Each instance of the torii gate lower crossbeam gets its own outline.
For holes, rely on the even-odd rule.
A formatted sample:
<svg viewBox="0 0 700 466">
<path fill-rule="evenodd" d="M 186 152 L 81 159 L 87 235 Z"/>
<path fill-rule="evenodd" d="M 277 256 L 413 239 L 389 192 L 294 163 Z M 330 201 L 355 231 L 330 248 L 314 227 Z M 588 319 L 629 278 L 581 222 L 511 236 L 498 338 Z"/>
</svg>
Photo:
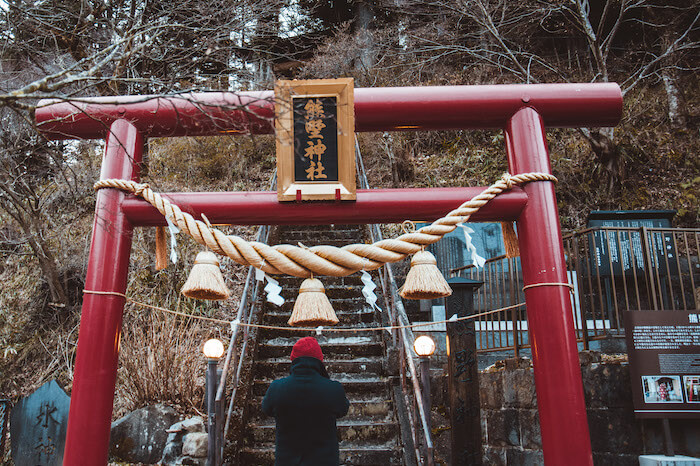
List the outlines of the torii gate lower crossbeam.
<svg viewBox="0 0 700 466">
<path fill-rule="evenodd" d="M 524 189 L 527 203 L 517 219 L 525 285 L 535 285 L 525 290 L 545 463 L 553 465 L 593 465 L 571 307 L 567 288 L 558 284 L 567 282 L 565 263 L 554 190 L 550 182 L 528 184 Z M 376 112 L 357 118 L 357 126 L 368 130 L 401 128 L 389 121 L 393 114 L 406 127 L 432 129 L 463 127 L 504 127 L 510 173 L 550 172 L 549 157 L 544 130 L 544 121 L 553 126 L 597 126 L 615 124 L 620 118 L 622 98 L 616 85 L 578 84 L 574 85 L 488 86 L 488 99 L 484 100 L 477 86 L 454 86 L 449 88 L 463 97 L 454 102 L 446 98 L 446 93 L 432 88 L 388 89 L 385 101 L 380 91 L 365 91 L 368 100 L 355 105 L 381 110 L 379 120 Z M 91 291 L 84 298 L 64 459 L 66 465 L 94 465 L 107 463 L 110 427 L 129 260 L 133 223 L 125 211 L 138 212 L 140 208 L 122 192 L 104 188 L 98 193 L 93 234 L 85 287 Z M 37 110 L 37 122 L 48 122 L 47 135 L 62 138 L 80 136 L 81 120 L 91 129 L 82 136 L 97 137 L 101 125 L 109 127 L 101 178 L 138 179 L 144 138 L 166 130 L 178 135 L 187 129 L 158 125 L 157 115 L 149 110 L 152 101 L 142 101 L 143 109 L 134 96 L 114 104 L 92 104 L 77 115 L 62 111 L 77 108 L 83 104 L 57 104 L 58 115 L 52 105 Z M 488 108 L 488 122 L 484 125 L 472 116 L 459 120 L 444 110 L 467 105 L 473 111 L 495 101 L 498 109 Z M 198 116 L 190 113 L 188 122 L 193 128 L 213 134 L 227 131 L 221 120 L 204 119 L 204 126 L 197 126 L 197 118 L 208 117 L 205 112 Z M 522 193 L 515 193 L 507 204 L 518 212 L 522 207 Z M 407 96 L 412 112 L 395 115 L 402 108 L 400 96 Z M 430 108 L 434 102 L 440 109 L 429 114 L 429 124 L 420 108 Z M 344 203 L 325 207 L 329 216 L 335 208 L 341 217 Z M 229 121 L 240 131 L 239 116 Z M 218 92 L 212 101 L 220 100 L 222 94 Z M 355 215 L 354 221 L 362 221 L 362 215 Z M 215 208 L 204 203 L 199 208 Z M 226 112 L 218 107 L 217 116 Z M 268 132 L 262 123 L 260 132 Z M 230 111 L 241 113 L 239 108 Z"/>
</svg>

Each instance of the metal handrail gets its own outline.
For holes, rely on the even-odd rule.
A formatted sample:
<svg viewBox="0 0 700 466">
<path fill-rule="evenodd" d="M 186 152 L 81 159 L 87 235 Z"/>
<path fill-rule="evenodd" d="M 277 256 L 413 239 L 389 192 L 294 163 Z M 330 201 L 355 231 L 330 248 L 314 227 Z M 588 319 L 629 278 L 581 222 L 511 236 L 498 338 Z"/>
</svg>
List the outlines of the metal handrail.
<svg viewBox="0 0 700 466">
<path fill-rule="evenodd" d="M 427 417 L 429 414 L 425 412 L 423 405 L 420 401 L 423 397 L 418 374 L 413 360 L 411 343 L 414 339 L 413 332 L 410 328 L 403 328 L 392 331 L 393 345 L 397 347 L 397 339 L 400 340 L 400 347 L 404 356 L 403 361 L 408 367 L 414 398 L 417 406 L 426 448 L 425 458 L 427 465 L 432 466 L 434 462 L 433 453 L 434 449 Z M 386 305 L 390 308 L 389 314 L 392 325 L 411 325 L 398 292 L 398 287 L 395 280 L 391 264 L 387 263 L 384 267 L 384 273 L 379 274 Z M 369 186 L 364 165 L 357 140 L 355 140 L 355 148 L 359 177 L 359 182 L 361 189 L 369 189 Z M 421 458 L 416 428 L 411 412 L 407 409 L 417 459 Z M 369 228 L 371 240 L 374 243 L 383 239 L 379 226 L 373 223 Z M 403 389 L 404 401 L 407 407 L 411 404 L 406 390 Z M 403 370 L 401 380 L 404 384 Z"/>
<path fill-rule="evenodd" d="M 239 355 L 237 359 L 236 370 L 233 375 L 231 382 L 233 387 L 227 411 L 226 420 L 222 430 L 220 420 L 217 419 L 219 437 L 216 444 L 218 446 L 217 451 L 216 463 L 221 465 L 223 456 L 224 442 L 229 429 L 242 369 L 242 365 L 247 351 L 247 338 L 244 338 Z M 254 316 L 255 302 L 250 303 L 251 299 L 258 295 L 259 283 L 254 277 L 254 267 L 250 265 L 236 316 L 236 321 L 250 324 Z M 247 325 L 242 332 L 240 325 L 236 325 L 232 332 L 218 388 L 216 394 L 215 402 L 217 407 L 217 416 L 221 413 L 220 409 L 223 405 L 229 371 L 235 356 L 234 350 L 238 344 L 239 337 L 247 335 Z M 264 225 L 259 227 L 255 241 L 267 243 L 271 229 L 269 226 Z M 276 181 L 276 170 L 271 177 L 270 190 L 274 188 Z"/>
</svg>

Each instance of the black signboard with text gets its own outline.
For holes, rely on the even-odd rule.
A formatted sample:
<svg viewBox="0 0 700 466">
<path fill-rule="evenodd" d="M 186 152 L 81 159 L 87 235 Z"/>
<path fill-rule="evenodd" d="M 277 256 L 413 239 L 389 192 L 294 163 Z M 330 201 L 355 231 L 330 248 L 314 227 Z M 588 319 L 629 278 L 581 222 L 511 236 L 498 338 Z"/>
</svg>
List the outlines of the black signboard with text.
<svg viewBox="0 0 700 466">
<path fill-rule="evenodd" d="M 604 276 L 620 276 L 624 273 L 630 275 L 641 272 L 644 268 L 645 260 L 645 247 L 649 248 L 649 256 L 652 268 L 659 270 L 663 275 L 667 275 L 669 271 L 677 273 L 676 259 L 671 248 L 672 240 L 672 235 L 657 231 L 648 231 L 645 239 L 642 235 L 642 227 L 649 228 L 670 228 L 672 219 L 675 214 L 674 210 L 647 210 L 643 211 L 594 211 L 588 216 L 587 228 L 599 228 L 603 227 L 618 228 L 613 230 L 598 230 L 591 233 L 591 269 Z M 634 228 L 638 231 L 620 229 L 622 228 Z"/>
<path fill-rule="evenodd" d="M 337 101 L 336 97 L 293 97 L 294 124 L 294 182 L 325 182 L 338 181 Z"/>
<path fill-rule="evenodd" d="M 700 418 L 700 310 L 690 311 L 625 311 L 625 328 L 630 367 L 630 374 L 635 414 L 639 418 Z"/>
</svg>

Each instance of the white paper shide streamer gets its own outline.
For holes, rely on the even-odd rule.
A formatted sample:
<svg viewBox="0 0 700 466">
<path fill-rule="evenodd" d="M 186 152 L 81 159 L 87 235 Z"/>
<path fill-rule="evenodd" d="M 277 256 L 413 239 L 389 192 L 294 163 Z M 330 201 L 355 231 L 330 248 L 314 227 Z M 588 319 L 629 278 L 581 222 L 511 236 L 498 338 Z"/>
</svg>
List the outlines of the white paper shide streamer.
<svg viewBox="0 0 700 466">
<path fill-rule="evenodd" d="M 381 313 L 381 309 L 376 303 L 378 299 L 376 294 L 374 291 L 377 287 L 372 278 L 370 274 L 363 269 L 361 272 L 361 281 L 363 282 L 364 286 L 362 290 L 362 293 L 365 298 L 366 302 L 373 308 L 378 309 Z"/>
<path fill-rule="evenodd" d="M 176 249 L 177 245 L 176 234 L 180 232 L 180 229 L 166 216 L 165 218 L 167 222 L 170 235 L 170 259 L 173 264 L 177 263 L 177 258 L 178 258 Z"/>
<path fill-rule="evenodd" d="M 263 282 L 261 281 L 267 280 L 267 284 L 264 289 L 266 293 L 266 300 L 271 303 L 277 306 L 284 304 L 285 300 L 280 294 L 282 289 L 277 280 L 276 280 L 265 274 L 263 270 L 256 268 L 255 275 L 255 280 Z"/>
<path fill-rule="evenodd" d="M 483 268 L 486 261 L 486 259 L 478 254 L 476 247 L 472 242 L 472 238 L 470 234 L 474 233 L 474 230 L 473 230 L 462 223 L 457 224 L 462 230 L 464 234 L 465 240 L 466 249 L 471 253 L 471 259 L 473 263 L 479 268 Z"/>
</svg>

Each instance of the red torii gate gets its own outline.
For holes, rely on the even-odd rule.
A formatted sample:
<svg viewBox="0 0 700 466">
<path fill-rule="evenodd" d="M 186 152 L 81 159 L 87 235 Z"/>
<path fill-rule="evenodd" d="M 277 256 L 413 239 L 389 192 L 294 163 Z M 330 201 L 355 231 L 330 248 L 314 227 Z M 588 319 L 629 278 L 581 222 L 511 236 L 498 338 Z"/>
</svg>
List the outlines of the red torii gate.
<svg viewBox="0 0 700 466">
<path fill-rule="evenodd" d="M 504 129 L 510 174 L 551 171 L 544 127 L 592 127 L 615 126 L 621 118 L 622 96 L 618 85 L 608 83 L 380 88 L 354 89 L 356 131 L 383 131 L 469 129 Z M 271 133 L 275 130 L 273 92 L 183 94 L 175 97 L 141 96 L 90 99 L 57 103 L 41 101 L 35 115 L 39 130 L 50 139 L 107 138 L 100 179 L 117 178 L 138 181 L 144 143 L 147 137 L 214 135 L 229 133 Z M 547 464 L 593 465 L 569 291 L 564 286 L 538 286 L 525 290 L 544 457 Z M 356 202 L 277 203 L 276 193 L 169 193 L 168 197 L 197 218 L 203 212 L 213 223 L 252 224 L 385 223 L 416 217 L 433 220 L 479 193 L 482 188 L 448 188 L 440 189 L 359 190 Z M 88 294 L 84 296 L 64 459 L 66 465 L 94 465 L 107 463 L 124 298 L 114 294 Z M 479 211 L 474 220 L 517 220 L 524 284 L 568 282 L 553 184 L 539 181 L 497 197 Z M 115 189 L 101 189 L 97 195 L 94 224 L 85 289 L 125 294 L 133 227 L 164 224 L 164 219 L 147 203 Z"/>
</svg>

